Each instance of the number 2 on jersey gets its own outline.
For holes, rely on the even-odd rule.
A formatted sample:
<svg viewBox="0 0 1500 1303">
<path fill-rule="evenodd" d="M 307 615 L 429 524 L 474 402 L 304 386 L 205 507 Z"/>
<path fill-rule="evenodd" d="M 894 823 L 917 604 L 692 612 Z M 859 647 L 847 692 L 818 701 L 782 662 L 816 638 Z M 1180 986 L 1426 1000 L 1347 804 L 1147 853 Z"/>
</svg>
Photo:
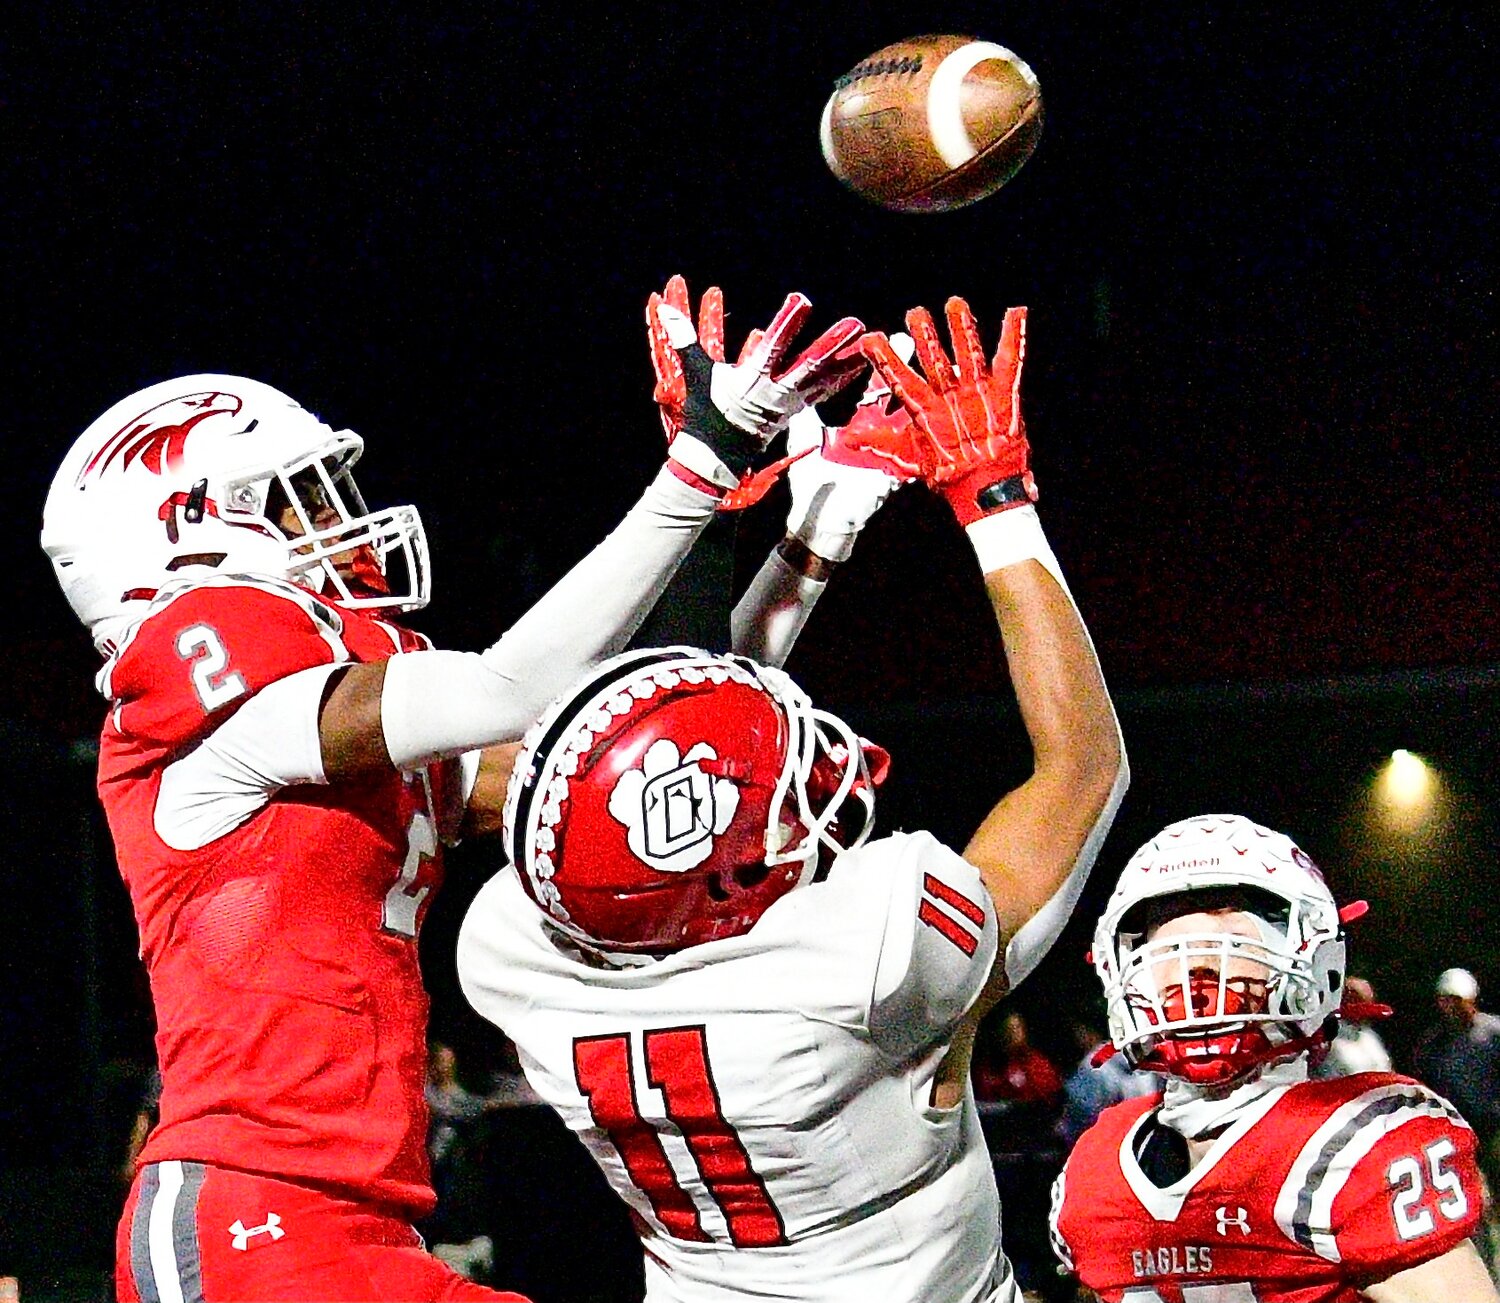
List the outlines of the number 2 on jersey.
<svg viewBox="0 0 1500 1303">
<path fill-rule="evenodd" d="M 180 657 L 192 665 L 191 676 L 195 691 L 204 710 L 209 713 L 247 693 L 248 685 L 240 673 L 228 669 L 229 657 L 221 636 L 213 627 L 206 624 L 196 624 L 181 631 L 176 642 L 176 649 Z"/>
<path fill-rule="evenodd" d="M 710 1240 L 692 1196 L 681 1183 L 661 1140 L 668 1123 L 686 1144 L 708 1194 L 723 1215 L 735 1247 L 761 1247 L 785 1243 L 784 1226 L 760 1176 L 754 1172 L 740 1137 L 724 1118 L 708 1061 L 704 1026 L 646 1030 L 642 1038 L 648 1085 L 661 1091 L 667 1117 L 659 1122 L 642 1118 L 634 1073 L 631 1035 L 621 1034 L 579 1038 L 574 1041 L 574 1074 L 596 1124 L 608 1134 L 632 1180 L 669 1233 L 680 1240 L 703 1242 Z"/>
<path fill-rule="evenodd" d="M 382 929 L 388 933 L 407 938 L 415 938 L 420 924 L 422 907 L 432 889 L 431 867 L 437 855 L 438 843 L 432 821 L 426 813 L 420 810 L 413 813 L 407 831 L 407 850 L 400 874 L 383 898 Z"/>
</svg>

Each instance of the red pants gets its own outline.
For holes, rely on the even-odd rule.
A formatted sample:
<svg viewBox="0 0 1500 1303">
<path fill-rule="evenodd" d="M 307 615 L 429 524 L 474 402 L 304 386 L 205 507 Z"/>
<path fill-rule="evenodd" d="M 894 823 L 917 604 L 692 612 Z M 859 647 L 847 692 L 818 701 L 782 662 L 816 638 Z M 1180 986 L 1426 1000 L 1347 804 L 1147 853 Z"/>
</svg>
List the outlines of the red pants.
<svg viewBox="0 0 1500 1303">
<path fill-rule="evenodd" d="M 165 1161 L 143 1167 L 133 1183 L 117 1233 L 116 1284 L 119 1303 L 225 1303 L 242 1300 L 412 1301 L 463 1300 L 528 1303 L 522 1295 L 489 1289 L 465 1279 L 424 1250 L 415 1229 L 395 1215 L 298 1184 L 185 1161 Z"/>
</svg>

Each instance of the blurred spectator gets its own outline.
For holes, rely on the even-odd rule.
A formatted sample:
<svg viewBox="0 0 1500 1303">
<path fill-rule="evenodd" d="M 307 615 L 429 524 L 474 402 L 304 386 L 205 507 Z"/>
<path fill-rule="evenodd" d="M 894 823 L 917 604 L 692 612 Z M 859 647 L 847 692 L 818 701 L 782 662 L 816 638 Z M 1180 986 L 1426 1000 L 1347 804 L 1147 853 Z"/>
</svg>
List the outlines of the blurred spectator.
<svg viewBox="0 0 1500 1303">
<path fill-rule="evenodd" d="M 1047 1232 L 1048 1190 L 1064 1158 L 1055 1127 L 1062 1098 L 1062 1078 L 1050 1060 L 1030 1042 L 1026 1019 L 1017 1011 L 984 1019 L 979 1029 L 971 1071 L 975 1096 L 1003 1210 L 1005 1250 L 1026 1298 L 1046 1297 L 1048 1291 L 1058 1289 L 1062 1280 L 1055 1271 Z"/>
<path fill-rule="evenodd" d="M 1434 990 L 1440 1019 L 1419 1039 L 1414 1052 L 1414 1075 L 1451 1101 L 1475 1129 L 1483 1149 L 1489 1149 L 1500 1127 L 1500 1017 L 1478 1011 L 1478 983 L 1470 971 L 1452 967 L 1441 974 Z"/>
<path fill-rule="evenodd" d="M 1062 1081 L 1056 1069 L 1047 1057 L 1030 1043 L 1026 1022 L 1020 1012 L 1010 1011 L 998 1020 L 981 1028 L 973 1066 L 973 1081 L 976 1100 L 983 1102 L 1003 1102 L 1019 1106 L 1029 1106 L 1029 1111 L 1055 1110 L 1061 1102 L 1063 1090 Z"/>
<path fill-rule="evenodd" d="M 458 1147 L 466 1124 L 474 1123 L 483 1115 L 485 1107 L 484 1097 L 470 1092 L 458 1079 L 457 1057 L 452 1047 L 435 1042 L 429 1049 L 428 1075 L 425 1094 L 431 1116 L 428 1142 L 429 1154 L 435 1171 L 446 1164 Z"/>
<path fill-rule="evenodd" d="M 425 1096 L 430 1113 L 428 1147 L 437 1207 L 419 1228 L 434 1254 L 469 1279 L 485 1280 L 493 1263 L 493 1243 L 481 1233 L 479 1201 L 483 1162 L 483 1136 L 479 1126 L 489 1106 L 486 1097 L 471 1091 L 460 1081 L 457 1057 L 452 1047 L 435 1042 L 430 1045 Z"/>
<path fill-rule="evenodd" d="M 1063 1086 L 1064 1102 L 1058 1129 L 1065 1145 L 1070 1149 L 1079 1135 L 1090 1127 L 1106 1108 L 1130 1098 L 1155 1093 L 1161 1089 L 1161 1079 L 1157 1074 L 1132 1070 L 1121 1053 L 1116 1052 L 1096 1068 L 1093 1056 L 1107 1040 L 1093 1025 L 1076 1020 L 1072 1026 L 1074 1039 L 1082 1057 Z"/>
<path fill-rule="evenodd" d="M 1496 1152 L 1497 1133 L 1500 1129 L 1500 1017 L 1478 1010 L 1479 985 L 1473 974 L 1463 968 L 1450 968 L 1441 974 L 1434 990 L 1440 1019 L 1419 1039 L 1414 1052 L 1414 1075 L 1455 1105 L 1474 1129 L 1480 1145 L 1481 1164 L 1492 1191 L 1500 1190 L 1500 1168 Z"/>
<path fill-rule="evenodd" d="M 1370 1071 L 1389 1072 L 1393 1070 L 1392 1059 L 1370 1018 L 1357 1012 L 1357 1006 L 1368 1006 L 1377 1003 L 1372 984 L 1362 977 L 1348 976 L 1344 989 L 1341 1003 L 1345 1006 L 1337 1035 L 1330 1044 L 1325 1058 L 1312 1064 L 1311 1075 L 1316 1078 L 1336 1078 Z"/>
<path fill-rule="evenodd" d="M 1440 1018 L 1419 1040 L 1413 1054 L 1413 1075 L 1453 1103 L 1474 1129 L 1479 1147 L 1479 1162 L 1487 1187 L 1487 1213 L 1480 1237 L 1480 1249 L 1493 1276 L 1500 1256 L 1500 1226 L 1496 1226 L 1496 1195 L 1500 1190 L 1500 1016 L 1478 1011 L 1478 980 L 1467 969 L 1449 968 L 1439 976 L 1434 991 Z"/>
</svg>

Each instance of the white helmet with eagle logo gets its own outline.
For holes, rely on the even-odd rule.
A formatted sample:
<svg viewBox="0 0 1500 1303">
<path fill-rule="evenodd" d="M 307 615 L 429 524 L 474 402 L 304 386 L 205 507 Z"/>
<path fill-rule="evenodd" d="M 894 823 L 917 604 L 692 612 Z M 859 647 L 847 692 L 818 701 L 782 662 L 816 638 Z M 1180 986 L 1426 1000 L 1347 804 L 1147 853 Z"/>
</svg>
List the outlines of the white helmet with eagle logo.
<svg viewBox="0 0 1500 1303">
<path fill-rule="evenodd" d="M 361 437 L 349 430 L 335 431 L 282 392 L 255 380 L 204 373 L 152 384 L 115 404 L 94 421 L 73 445 L 54 479 L 45 505 L 41 541 L 70 605 L 105 650 L 157 590 L 192 565 L 291 579 L 350 607 L 421 608 L 430 598 L 430 577 L 425 533 L 414 506 L 368 511 L 350 473 L 364 449 Z"/>
</svg>

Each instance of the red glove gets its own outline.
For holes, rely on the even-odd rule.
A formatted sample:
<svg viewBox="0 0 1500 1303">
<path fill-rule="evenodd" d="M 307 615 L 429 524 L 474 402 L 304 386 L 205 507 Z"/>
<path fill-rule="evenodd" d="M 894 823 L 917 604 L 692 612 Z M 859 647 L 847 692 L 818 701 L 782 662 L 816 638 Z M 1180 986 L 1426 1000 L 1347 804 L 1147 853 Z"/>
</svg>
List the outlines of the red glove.
<svg viewBox="0 0 1500 1303">
<path fill-rule="evenodd" d="M 921 307 L 911 310 L 906 319 L 925 378 L 901 361 L 883 333 L 866 334 L 859 345 L 911 419 L 910 439 L 891 441 L 885 453 L 893 465 L 909 468 L 904 473 L 917 475 L 945 496 L 961 524 L 967 525 L 987 515 L 1036 501 L 1038 494 L 1029 463 L 1030 450 L 1020 409 L 1019 390 L 1025 347 L 1026 307 L 1008 308 L 993 363 L 986 362 L 976 320 L 964 299 L 949 298 L 946 309 L 957 365 L 948 361 L 930 313 Z"/>
<path fill-rule="evenodd" d="M 895 398 L 889 385 L 879 371 L 874 370 L 849 422 L 845 426 L 825 430 L 822 459 L 839 465 L 882 471 L 900 483 L 922 477 L 922 466 L 916 449 L 914 427 L 910 414 Z M 900 362 L 909 362 L 915 348 L 910 336 L 898 332 L 887 341 Z"/>
<path fill-rule="evenodd" d="M 681 358 L 660 321 L 659 308 L 664 302 L 691 320 L 691 302 L 685 279 L 675 274 L 668 282 L 662 294 L 651 294 L 647 309 L 648 340 L 655 377 L 653 396 L 659 407 L 659 413 L 669 445 L 683 427 L 687 385 Z M 721 287 L 711 286 L 700 299 L 697 329 L 697 341 L 713 362 L 725 362 L 724 305 Z M 747 349 L 754 338 L 746 343 Z"/>
</svg>

